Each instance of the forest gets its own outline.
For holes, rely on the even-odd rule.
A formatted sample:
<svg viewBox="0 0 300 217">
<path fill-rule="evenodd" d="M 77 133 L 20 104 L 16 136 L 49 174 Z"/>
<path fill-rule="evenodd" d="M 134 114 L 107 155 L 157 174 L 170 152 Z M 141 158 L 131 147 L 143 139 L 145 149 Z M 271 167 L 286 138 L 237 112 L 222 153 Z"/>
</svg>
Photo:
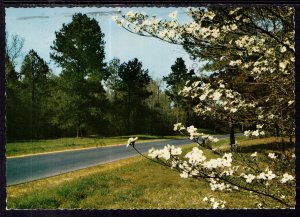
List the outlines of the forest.
<svg viewBox="0 0 300 217">
<path fill-rule="evenodd" d="M 7 89 L 6 109 L 7 113 L 7 137 L 8 141 L 32 139 L 42 139 L 63 137 L 128 135 L 135 134 L 168 135 L 173 134 L 173 124 L 180 121 L 188 124 L 192 123 L 193 112 L 190 105 L 177 94 L 187 81 L 196 77 L 194 70 L 188 70 L 183 59 L 179 57 L 170 68 L 170 74 L 162 78 L 154 79 L 150 77 L 148 70 L 143 68 L 142 62 L 135 58 L 127 62 L 122 63 L 117 57 L 105 63 L 104 36 L 98 23 L 95 19 L 79 13 L 74 15 L 71 23 L 63 25 L 61 29 L 55 33 L 56 38 L 51 47 L 51 58 L 61 69 L 61 73 L 54 74 L 46 61 L 42 59 L 36 51 L 30 50 L 24 57 L 19 71 L 16 70 L 16 59 L 20 57 L 25 40 L 17 35 L 7 36 L 7 41 L 5 66 Z M 193 124 L 199 127 L 208 127 L 215 129 L 213 124 L 204 124 L 197 120 Z"/>
</svg>

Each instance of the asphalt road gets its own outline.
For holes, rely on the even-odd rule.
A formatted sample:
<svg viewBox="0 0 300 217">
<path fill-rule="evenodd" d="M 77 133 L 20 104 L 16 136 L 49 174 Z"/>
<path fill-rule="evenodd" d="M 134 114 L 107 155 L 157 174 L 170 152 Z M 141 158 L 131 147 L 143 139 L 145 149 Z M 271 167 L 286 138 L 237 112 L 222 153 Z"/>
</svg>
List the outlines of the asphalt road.
<svg viewBox="0 0 300 217">
<path fill-rule="evenodd" d="M 13 158 L 8 158 L 6 162 L 6 178 L 7 186 L 9 186 L 40 179 L 65 173 L 89 167 L 114 161 L 138 155 L 136 151 L 131 147 L 126 148 L 126 145 L 122 145 L 116 146 L 98 148 L 86 149 L 47 154 Z M 136 148 L 143 153 L 147 152 L 152 147 L 157 148 L 161 148 L 168 144 L 176 146 L 193 143 L 190 140 L 184 139 L 178 140 L 169 140 L 153 142 L 136 143 Z M 223 138 L 228 137 L 228 135 L 218 135 L 217 138 Z"/>
</svg>

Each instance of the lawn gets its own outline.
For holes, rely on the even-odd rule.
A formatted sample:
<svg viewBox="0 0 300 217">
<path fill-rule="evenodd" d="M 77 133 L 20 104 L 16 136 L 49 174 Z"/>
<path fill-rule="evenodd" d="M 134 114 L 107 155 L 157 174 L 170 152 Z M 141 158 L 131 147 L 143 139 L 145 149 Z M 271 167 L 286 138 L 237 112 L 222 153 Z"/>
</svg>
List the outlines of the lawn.
<svg viewBox="0 0 300 217">
<path fill-rule="evenodd" d="M 212 196 L 227 201 L 226 208 L 255 208 L 253 201 L 259 200 L 255 196 L 248 193 L 237 192 L 235 193 L 212 192 L 208 184 L 202 180 L 188 179 L 182 179 L 177 172 L 147 160 L 141 157 L 134 157 L 103 165 L 89 168 L 57 176 L 36 181 L 9 187 L 7 189 L 7 207 L 10 209 L 51 209 L 64 208 L 71 209 L 75 208 L 104 209 L 140 209 L 144 208 L 183 209 L 189 209 L 210 208 L 201 200 L 206 196 Z M 251 153 L 255 148 L 266 150 L 274 150 L 277 146 L 276 139 L 258 139 L 249 141 L 243 138 L 237 141 Z M 224 148 L 228 142 L 223 140 L 216 145 Z M 188 145 L 185 150 L 189 149 L 194 145 Z M 270 204 L 270 208 L 276 206 L 275 204 Z"/>
<path fill-rule="evenodd" d="M 6 155 L 7 157 L 24 155 L 29 154 L 34 154 L 38 153 L 58 151 L 75 149 L 82 148 L 87 148 L 114 145 L 126 144 L 128 139 L 131 136 L 121 136 L 117 137 L 91 137 L 69 138 L 64 138 L 44 140 L 39 140 L 25 141 L 6 143 Z M 142 142 L 159 140 L 166 139 L 173 139 L 182 138 L 179 136 L 163 136 L 141 135 L 133 135 L 139 137 L 138 142 Z"/>
</svg>

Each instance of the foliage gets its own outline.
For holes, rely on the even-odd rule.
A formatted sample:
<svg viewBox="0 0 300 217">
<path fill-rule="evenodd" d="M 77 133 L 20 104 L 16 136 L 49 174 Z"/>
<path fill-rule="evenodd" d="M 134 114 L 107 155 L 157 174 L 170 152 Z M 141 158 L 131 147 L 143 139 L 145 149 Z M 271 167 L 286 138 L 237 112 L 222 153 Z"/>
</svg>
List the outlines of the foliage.
<svg viewBox="0 0 300 217">
<path fill-rule="evenodd" d="M 34 50 L 30 50 L 24 59 L 21 67 L 20 76 L 21 84 L 23 91 L 22 96 L 24 100 L 24 107 L 26 107 L 29 114 L 30 119 L 27 123 L 29 128 L 31 132 L 31 138 L 38 138 L 43 136 L 43 129 L 46 128 L 45 124 L 45 110 L 43 106 L 45 102 L 45 98 L 49 95 L 49 86 L 48 79 L 49 81 L 50 72 L 49 68 L 47 64 Z"/>
<path fill-rule="evenodd" d="M 55 33 L 56 37 L 52 47 L 51 57 L 58 65 L 62 67 L 62 72 L 57 87 L 58 89 L 55 98 L 58 102 L 59 107 L 56 112 L 55 123 L 63 129 L 72 129 L 77 131 L 76 135 L 83 134 L 86 129 L 86 125 L 105 124 L 105 120 L 101 119 L 103 111 L 105 108 L 106 101 L 103 88 L 101 82 L 104 77 L 106 72 L 104 68 L 105 67 L 104 60 L 105 55 L 104 50 L 104 35 L 101 31 L 100 27 L 95 19 L 92 19 L 85 15 L 79 13 L 74 15 L 71 23 L 63 25 L 61 30 Z M 97 123 L 92 122 L 97 117 Z"/>
<path fill-rule="evenodd" d="M 191 126 L 186 129 L 190 135 L 191 139 L 220 157 L 208 160 L 201 149 L 195 148 L 185 156 L 181 157 L 182 149 L 168 146 L 161 150 L 150 149 L 149 156 L 161 164 L 178 170 L 183 178 L 191 177 L 209 181 L 212 190 L 227 190 L 231 191 L 242 189 L 254 193 L 267 199 L 273 200 L 287 207 L 291 207 L 295 204 L 286 202 L 286 197 L 294 194 L 293 159 L 282 150 L 282 153 L 275 154 L 270 152 L 268 156 L 256 158 L 259 154 L 255 152 L 252 156 L 236 156 L 241 153 L 236 151 L 237 145 L 234 138 L 234 125 L 237 124 L 251 128 L 243 133 L 247 136 L 255 136 L 274 135 L 283 137 L 289 135 L 291 144 L 294 131 L 294 61 L 294 9 L 289 7 L 254 8 L 248 7 L 211 7 L 207 8 L 188 8 L 187 13 L 193 21 L 180 24 L 177 19 L 177 10 L 169 14 L 170 19 L 163 20 L 146 14 L 130 11 L 120 19 L 117 15 L 112 19 L 120 26 L 131 32 L 142 36 L 158 38 L 168 43 L 180 45 L 193 57 L 201 61 L 206 61 L 203 69 L 213 73 L 203 81 L 203 76 L 187 82 L 181 91 L 182 95 L 192 102 L 194 111 L 202 117 L 208 117 L 220 122 L 229 121 L 231 153 L 221 153 L 209 146 L 209 140 L 214 140 L 210 136 L 199 133 L 195 127 Z M 207 197 L 203 199 L 215 208 L 226 206 L 224 201 Z M 173 129 L 181 131 L 185 128 L 177 124 Z M 268 166 L 263 168 L 260 161 L 267 161 Z M 263 207 L 264 203 L 257 206 Z M 274 162 L 276 158 L 279 162 Z M 282 165 L 287 165 L 283 169 Z"/>
<path fill-rule="evenodd" d="M 188 8 L 187 13 L 193 21 L 181 24 L 177 21 L 177 11 L 173 12 L 169 15 L 170 19 L 163 20 L 141 13 L 130 11 L 120 19 L 117 17 L 113 17 L 116 23 L 131 32 L 144 36 L 155 37 L 172 44 L 182 45 L 188 53 L 199 60 L 205 60 L 207 64 L 203 68 L 215 72 L 215 78 L 209 81 L 213 83 L 223 78 L 226 88 L 239 92 L 247 101 L 257 101 L 256 107 L 252 109 L 255 114 L 251 119 L 245 120 L 244 125 L 250 126 L 262 124 L 271 132 L 272 128 L 276 130 L 276 134 L 281 136 L 293 134 L 294 130 L 294 111 L 293 107 L 294 101 L 294 29 L 293 8 L 288 7 L 252 8 L 211 7 L 209 8 Z M 246 88 L 250 86 L 254 87 L 251 91 Z M 240 89 L 236 88 L 244 85 L 245 88 Z M 263 87 L 264 91 L 258 92 Z M 236 85 L 239 81 L 241 85 Z"/>
<path fill-rule="evenodd" d="M 150 82 L 150 77 L 147 70 L 142 69 L 142 63 L 136 58 L 126 63 L 121 64 L 118 73 L 119 78 L 120 76 L 120 81 L 118 85 L 118 90 L 122 93 L 123 97 L 122 102 L 126 106 L 125 113 L 127 118 L 126 123 L 127 133 L 133 133 L 133 127 L 132 123 L 133 119 L 142 125 L 142 117 L 136 115 L 142 115 L 146 110 L 145 104 L 142 102 L 152 94 L 145 88 Z M 132 115 L 134 111 L 135 116 Z"/>
<path fill-rule="evenodd" d="M 168 76 L 164 76 L 163 79 L 166 83 L 168 88 L 166 92 L 166 93 L 174 103 L 177 111 L 177 118 L 176 122 L 179 122 L 179 114 L 181 110 L 185 115 L 184 115 L 186 119 L 187 124 L 191 124 L 190 123 L 192 119 L 191 102 L 186 102 L 182 96 L 178 94 L 180 90 L 182 90 L 185 85 L 186 81 L 193 80 L 195 74 L 193 70 L 188 71 L 185 64 L 184 60 L 181 58 L 177 58 L 175 62 L 171 67 L 171 72 Z"/>
</svg>

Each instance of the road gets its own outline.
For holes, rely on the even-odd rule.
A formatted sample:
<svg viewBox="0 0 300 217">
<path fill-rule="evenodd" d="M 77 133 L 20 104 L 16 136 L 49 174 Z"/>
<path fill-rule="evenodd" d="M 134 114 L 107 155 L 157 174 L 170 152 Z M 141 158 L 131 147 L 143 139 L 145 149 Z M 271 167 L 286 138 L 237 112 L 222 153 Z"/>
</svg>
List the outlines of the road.
<svg viewBox="0 0 300 217">
<path fill-rule="evenodd" d="M 138 155 L 136 151 L 131 147 L 126 148 L 126 145 L 122 145 L 116 146 L 98 148 L 86 149 L 62 152 L 28 156 L 7 159 L 7 169 L 6 176 L 7 186 L 19 184 L 44 178 L 69 172 L 93 166 L 127 158 Z M 137 143 L 136 147 L 140 152 L 145 153 L 152 147 L 157 148 L 161 148 L 168 144 L 178 146 L 191 143 L 191 141 L 187 139 L 181 139 L 179 140 L 169 140 L 150 142 Z M 229 135 L 218 135 L 217 138 L 225 138 Z"/>
</svg>

